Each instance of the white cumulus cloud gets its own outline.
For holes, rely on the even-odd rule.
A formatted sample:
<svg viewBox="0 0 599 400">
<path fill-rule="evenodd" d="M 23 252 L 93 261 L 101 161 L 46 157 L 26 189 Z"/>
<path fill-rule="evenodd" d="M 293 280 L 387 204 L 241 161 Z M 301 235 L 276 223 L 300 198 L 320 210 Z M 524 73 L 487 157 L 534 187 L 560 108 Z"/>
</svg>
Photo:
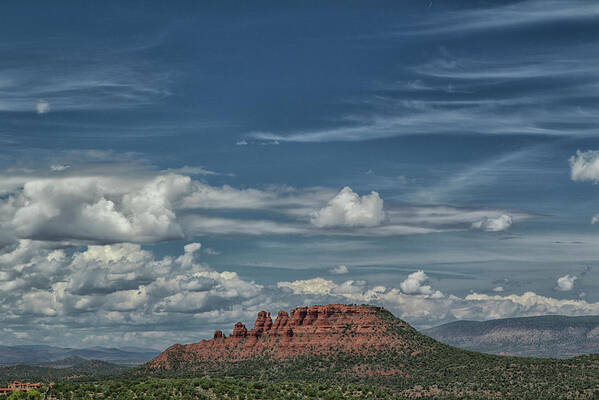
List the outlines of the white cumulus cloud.
<svg viewBox="0 0 599 400">
<path fill-rule="evenodd" d="M 42 100 L 41 100 L 36 103 L 36 112 L 39 114 L 45 114 L 49 112 L 50 110 L 50 103 L 46 101 Z"/>
<path fill-rule="evenodd" d="M 533 292 L 526 292 L 521 295 L 512 294 L 503 296 L 497 295 L 490 295 L 474 293 L 468 295 L 464 298 L 467 309 L 463 310 L 465 314 L 455 314 L 460 319 L 474 318 L 483 319 L 491 319 L 504 318 L 512 316 L 529 316 L 551 314 L 578 315 L 590 315 L 599 313 L 599 303 L 589 303 L 583 300 L 559 299 L 539 295 Z"/>
<path fill-rule="evenodd" d="M 510 228 L 513 222 L 513 220 L 511 216 L 504 214 L 494 218 L 488 218 L 486 217 L 472 223 L 471 227 L 474 229 L 480 230 L 488 232 L 497 232 L 504 231 Z"/>
<path fill-rule="evenodd" d="M 570 274 L 558 278 L 558 279 L 556 283 L 556 289 L 560 291 L 570 291 L 574 288 L 574 284 L 575 282 L 578 278 L 577 276 L 569 275 Z"/>
<path fill-rule="evenodd" d="M 378 193 L 373 191 L 368 195 L 360 196 L 349 187 L 344 187 L 338 194 L 329 201 L 327 206 L 316 211 L 312 215 L 311 222 L 318 227 L 355 227 L 359 226 L 366 227 L 371 227 L 380 225 L 384 219 L 385 215 L 383 208 L 383 202 Z"/>
<path fill-rule="evenodd" d="M 44 240 L 63 240 L 68 239 L 113 242 L 127 241 L 146 242 L 182 238 L 184 235 L 176 219 L 173 202 L 189 190 L 190 178 L 178 175 L 164 175 L 145 181 L 127 182 L 127 180 L 110 177 L 70 177 L 62 179 L 37 179 L 26 182 L 21 190 L 12 200 L 14 211 L 10 222 L 19 236 Z"/>
<path fill-rule="evenodd" d="M 185 246 L 183 254 L 177 257 L 169 256 L 158 258 L 138 244 L 125 243 L 100 246 L 88 246 L 86 250 L 75 251 L 70 255 L 63 251 L 47 248 L 40 242 L 22 240 L 12 251 L 0 253 L 0 314 L 0 324 L 5 327 L 14 324 L 24 329 L 25 325 L 31 325 L 31 333 L 36 339 L 48 335 L 44 330 L 67 332 L 111 333 L 116 339 L 121 333 L 135 331 L 143 333 L 147 324 L 170 331 L 186 331 L 186 321 L 201 317 L 197 313 L 214 313 L 203 318 L 206 323 L 244 306 L 253 309 L 252 303 L 270 304 L 270 300 L 263 292 L 263 286 L 244 280 L 232 271 L 216 271 L 198 262 L 200 243 L 191 243 Z M 43 321 L 49 317 L 59 317 L 61 320 Z"/>
<path fill-rule="evenodd" d="M 328 271 L 332 274 L 338 275 L 347 274 L 349 271 L 346 265 L 339 265 L 329 270 L 331 271 Z"/>
<path fill-rule="evenodd" d="M 322 304 L 334 302 L 375 304 L 385 307 L 398 316 L 417 326 L 429 326 L 457 319 L 484 319 L 549 314 L 583 315 L 599 313 L 599 303 L 590 303 L 583 300 L 556 299 L 527 292 L 521 295 L 497 293 L 490 295 L 472 293 L 465 297 L 444 294 L 432 288 L 424 271 L 415 271 L 394 288 L 352 279 L 339 282 L 319 277 L 264 285 L 243 278 L 234 271 L 216 270 L 201 263 L 202 246 L 198 243 L 188 243 L 178 255 L 157 256 L 139 244 L 123 243 L 65 250 L 50 246 L 44 242 L 22 239 L 14 246 L 0 250 L 0 340 L 4 343 L 15 343 L 15 331 L 27 334 L 31 342 L 44 343 L 45 338 L 63 344 L 79 344 L 86 340 L 93 344 L 120 345 L 126 344 L 166 346 L 178 341 L 194 342 L 203 337 L 208 337 L 214 329 L 230 328 L 235 321 L 252 322 L 258 311 L 288 309 L 301 304 Z"/>
<path fill-rule="evenodd" d="M 462 298 L 451 294 L 447 295 L 424 284 L 427 278 L 425 272 L 417 271 L 400 284 L 400 288 L 368 285 L 365 281 L 348 280 L 339 284 L 319 277 L 310 279 L 278 283 L 278 287 L 298 296 L 304 296 L 312 303 L 337 301 L 344 302 L 378 304 L 387 308 L 398 316 L 420 326 L 428 326 L 457 319 L 465 319 L 478 320 L 550 314 L 579 315 L 595 314 L 599 312 L 599 303 L 590 303 L 583 300 L 557 299 L 540 295 L 529 291 L 520 295 L 516 294 L 503 295 L 499 294 L 489 295 L 474 292 Z"/>
<path fill-rule="evenodd" d="M 299 280 L 288 282 L 278 282 L 277 285 L 280 288 L 286 288 L 291 289 L 292 292 L 296 294 L 303 294 L 326 295 L 330 294 L 337 286 L 333 281 L 323 279 L 323 278 L 318 277 L 313 279 L 303 280 Z"/>
<path fill-rule="evenodd" d="M 425 285 L 426 282 L 428 282 L 428 276 L 421 270 L 417 271 L 408 275 L 407 279 L 400 283 L 400 288 L 404 293 L 413 295 L 417 294 L 426 295 L 430 295 L 443 296 L 439 291 L 434 291 L 430 285 Z"/>
<path fill-rule="evenodd" d="M 584 181 L 599 182 L 599 151 L 595 151 L 591 150 L 583 152 L 578 150 L 575 155 L 570 158 L 569 160 L 571 171 L 571 179 L 574 181 Z"/>
</svg>

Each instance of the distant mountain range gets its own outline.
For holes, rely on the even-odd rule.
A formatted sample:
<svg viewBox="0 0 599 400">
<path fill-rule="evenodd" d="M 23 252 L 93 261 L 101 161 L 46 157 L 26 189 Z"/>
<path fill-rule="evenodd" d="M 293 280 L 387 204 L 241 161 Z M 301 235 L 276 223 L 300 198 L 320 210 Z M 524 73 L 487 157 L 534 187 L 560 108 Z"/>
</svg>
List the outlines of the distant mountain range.
<svg viewBox="0 0 599 400">
<path fill-rule="evenodd" d="M 16 364 L 4 365 L 0 365 L 0 383 L 5 384 L 14 380 L 35 381 L 49 381 L 57 379 L 106 376 L 119 374 L 131 368 L 126 366 L 97 360 L 88 360 L 75 356 L 64 359 L 32 365 Z"/>
<path fill-rule="evenodd" d="M 0 346 L 0 364 L 43 364 L 75 357 L 87 360 L 96 360 L 125 365 L 135 365 L 143 363 L 157 356 L 160 352 L 154 349 L 139 348 L 135 347 L 114 348 L 94 347 L 78 349 L 74 348 L 63 348 L 40 345 L 24 345 L 22 346 Z"/>
<path fill-rule="evenodd" d="M 465 349 L 494 354 L 536 357 L 567 358 L 585 354 L 599 353 L 599 316 L 591 316 L 571 317 L 555 315 L 491 320 L 481 322 L 471 321 L 459 321 L 446 324 L 430 329 L 422 330 L 423 333 L 441 342 Z"/>
</svg>

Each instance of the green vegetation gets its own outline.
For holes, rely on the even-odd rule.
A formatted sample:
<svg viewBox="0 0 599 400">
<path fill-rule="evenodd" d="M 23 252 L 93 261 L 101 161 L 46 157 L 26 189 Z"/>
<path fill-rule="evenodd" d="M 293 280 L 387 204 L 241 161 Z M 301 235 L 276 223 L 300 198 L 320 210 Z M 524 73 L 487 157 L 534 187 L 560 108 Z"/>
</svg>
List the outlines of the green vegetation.
<svg viewBox="0 0 599 400">
<path fill-rule="evenodd" d="M 0 399 L 5 400 L 38 400 L 42 399 L 43 395 L 40 391 L 33 389 L 35 390 L 23 391 L 16 391 L 8 395 L 0 395 Z"/>
<path fill-rule="evenodd" d="M 112 399 L 116 400 L 133 399 L 156 400 L 176 399 L 187 400 L 231 399 L 244 400 L 258 399 L 265 400 L 322 399 L 332 400 L 341 399 L 388 399 L 397 398 L 390 393 L 373 387 L 352 385 L 337 385 L 310 383 L 292 382 L 271 383 L 255 382 L 229 378 L 225 379 L 212 378 L 178 379 L 141 378 L 121 381 L 89 382 L 58 384 L 52 388 L 49 398 L 65 400 Z"/>
<path fill-rule="evenodd" d="M 456 395 L 471 398 L 506 398 L 529 399 L 583 398 L 592 399 L 599 398 L 599 356 L 581 357 L 570 360 L 551 360 L 493 356 L 455 350 L 446 346 L 442 351 L 433 354 L 403 357 L 397 354 L 380 352 L 368 356 L 340 354 L 333 357 L 327 356 L 302 357 L 287 361 L 274 362 L 266 359 L 221 365 L 221 370 L 205 370 L 207 375 L 215 377 L 231 377 L 237 380 L 269 382 L 318 382 L 329 387 L 339 384 L 364 385 L 409 397 L 418 392 L 429 393 L 437 398 L 451 398 Z M 187 375 L 200 375 L 204 373 L 197 370 Z M 393 374 L 386 374 L 385 371 L 397 371 Z"/>
</svg>

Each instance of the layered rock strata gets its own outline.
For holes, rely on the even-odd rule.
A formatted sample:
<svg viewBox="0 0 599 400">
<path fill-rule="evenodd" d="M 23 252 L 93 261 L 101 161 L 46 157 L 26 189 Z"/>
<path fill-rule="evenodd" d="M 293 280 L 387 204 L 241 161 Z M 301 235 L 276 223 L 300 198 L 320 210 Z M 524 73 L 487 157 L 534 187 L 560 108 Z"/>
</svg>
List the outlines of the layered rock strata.
<svg viewBox="0 0 599 400">
<path fill-rule="evenodd" d="M 381 320 L 381 316 L 388 312 L 380 307 L 332 304 L 320 306 L 299 307 L 287 312 L 279 311 L 273 323 L 270 313 L 263 311 L 259 312 L 252 329 L 248 330 L 243 323 L 238 322 L 229 336 L 223 335 L 222 331 L 215 331 L 212 339 L 186 345 L 178 344 L 170 347 L 147 365 L 152 369 L 170 370 L 182 363 L 228 361 L 241 361 L 257 357 L 265 357 L 282 358 L 313 354 L 324 354 L 328 352 L 353 352 L 360 353 L 388 347 L 397 350 L 407 350 L 408 344 L 387 332 L 389 326 Z"/>
</svg>

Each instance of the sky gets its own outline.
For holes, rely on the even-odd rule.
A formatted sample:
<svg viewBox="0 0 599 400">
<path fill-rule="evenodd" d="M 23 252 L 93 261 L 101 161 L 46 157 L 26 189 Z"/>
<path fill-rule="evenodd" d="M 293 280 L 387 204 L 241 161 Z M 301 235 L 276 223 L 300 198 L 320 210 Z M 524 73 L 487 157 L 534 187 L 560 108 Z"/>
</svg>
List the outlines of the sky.
<svg viewBox="0 0 599 400">
<path fill-rule="evenodd" d="M 141 346 L 162 349 L 174 343 L 197 342 L 221 328 L 228 334 L 237 320 L 251 326 L 258 310 L 275 312 L 305 305 L 334 303 L 379 304 L 420 329 L 459 319 L 475 320 L 548 314 L 599 315 L 599 68 L 599 3 L 591 0 L 462 1 L 407 1 L 371 2 L 118 2 L 47 2 L 29 6 L 16 2 L 0 3 L 0 343 L 69 346 Z"/>
</svg>

